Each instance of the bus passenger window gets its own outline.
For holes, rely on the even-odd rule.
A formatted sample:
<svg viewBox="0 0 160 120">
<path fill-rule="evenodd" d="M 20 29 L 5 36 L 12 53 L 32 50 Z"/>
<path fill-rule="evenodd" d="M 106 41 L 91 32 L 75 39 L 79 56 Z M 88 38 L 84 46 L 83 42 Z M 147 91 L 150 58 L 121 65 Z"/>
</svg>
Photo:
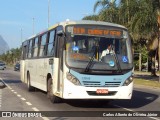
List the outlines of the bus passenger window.
<svg viewBox="0 0 160 120">
<path fill-rule="evenodd" d="M 40 46 L 39 57 L 41 57 L 45 55 L 45 48 L 46 42 L 47 34 L 44 34 L 41 38 L 41 42 Z"/>
<path fill-rule="evenodd" d="M 33 52 L 33 57 L 37 57 L 38 53 L 38 36 L 35 40 L 34 48 L 32 49 L 34 49 Z"/>
<path fill-rule="evenodd" d="M 29 45 L 28 58 L 31 58 L 32 56 L 32 46 L 33 40 L 30 40 Z"/>
<path fill-rule="evenodd" d="M 48 43 L 46 47 L 47 47 L 47 56 L 50 56 L 54 55 L 54 43 L 55 31 L 54 30 L 50 32 L 49 37 Z"/>
</svg>

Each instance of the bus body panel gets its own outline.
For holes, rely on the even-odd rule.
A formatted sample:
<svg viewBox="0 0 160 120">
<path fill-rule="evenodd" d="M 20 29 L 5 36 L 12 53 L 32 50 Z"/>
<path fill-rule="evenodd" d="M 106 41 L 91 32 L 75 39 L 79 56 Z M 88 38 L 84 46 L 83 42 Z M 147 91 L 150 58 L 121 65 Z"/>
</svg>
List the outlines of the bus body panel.
<svg viewBox="0 0 160 120">
<path fill-rule="evenodd" d="M 34 60 L 30 59 L 26 60 L 26 71 L 25 71 L 27 75 L 27 72 L 30 74 L 30 82 L 31 86 L 38 88 L 44 91 L 47 91 L 47 75 L 49 74 L 53 75 L 54 74 L 50 72 L 54 71 L 53 68 L 54 68 L 53 66 L 51 67 L 52 66 L 47 64 L 49 64 L 49 58 L 44 58 L 42 59 L 36 59 Z M 26 80 L 27 78 L 27 77 L 26 75 Z"/>
<path fill-rule="evenodd" d="M 58 58 L 54 58 L 54 69 L 52 77 L 53 88 L 53 92 L 55 95 L 58 91 L 57 92 L 58 86 L 57 87 L 58 84 L 58 80 L 59 66 L 58 68 L 59 64 L 59 59 Z M 57 95 L 59 95 L 58 93 Z"/>
<path fill-rule="evenodd" d="M 22 82 L 25 82 L 25 60 L 21 60 L 20 63 L 20 74 L 21 74 L 20 78 Z"/>
<path fill-rule="evenodd" d="M 131 99 L 132 95 L 133 87 L 133 82 L 132 82 L 127 86 L 123 86 L 123 84 L 127 78 L 129 78 L 132 74 L 132 72 L 129 72 L 123 75 L 117 75 L 113 76 L 105 75 L 101 76 L 95 75 L 87 75 L 78 73 L 74 71 L 71 71 L 72 75 L 76 77 L 81 83 L 81 85 L 79 86 L 75 85 L 72 83 L 66 78 L 65 77 L 64 84 L 64 90 L 63 97 L 66 99 Z M 97 95 L 96 92 L 97 89 L 106 89 L 113 94 L 100 95 L 102 94 Z M 120 82 L 118 86 L 117 84 L 117 87 L 113 87 L 116 82 Z M 108 85 L 107 87 L 105 82 L 106 82 L 112 86 L 110 88 Z M 87 85 L 85 86 L 83 82 L 83 80 Z M 87 84 L 86 82 L 87 80 L 88 82 Z M 95 85 L 98 84 L 100 85 Z M 100 83 L 97 83 L 98 82 Z M 71 87 L 68 87 L 69 86 Z"/>
<path fill-rule="evenodd" d="M 132 76 L 132 70 L 128 71 L 129 72 L 123 75 L 93 75 L 81 74 L 77 72 L 76 72 L 70 67 L 66 64 L 66 59 L 65 57 L 67 53 L 65 52 L 64 48 L 61 48 L 63 55 L 60 55 L 59 59 L 58 57 L 45 56 L 34 58 L 35 57 L 27 58 L 27 57 L 22 60 L 21 61 L 21 80 L 26 83 L 27 83 L 27 73 L 31 74 L 30 75 L 30 82 L 31 86 L 32 86 L 47 92 L 47 79 L 48 81 L 47 75 L 50 75 L 52 79 L 53 87 L 53 94 L 59 97 L 66 99 L 131 99 L 132 95 L 133 87 L 133 81 L 127 86 L 123 86 L 124 81 L 131 76 Z M 54 27 L 63 26 L 63 32 L 65 32 L 65 28 L 66 26 L 71 24 L 71 25 L 75 24 L 76 25 L 98 25 L 112 27 L 119 27 L 119 29 L 127 30 L 126 28 L 120 25 L 105 22 L 89 21 L 80 21 L 76 22 L 73 21 L 69 22 L 63 22 L 52 27 L 47 30 L 49 31 L 45 31 L 45 33 L 49 33 L 52 29 L 57 29 Z M 70 72 L 73 76 L 74 76 L 80 81 L 81 85 L 75 85 L 69 81 L 66 77 L 66 73 Z M 107 89 L 109 92 L 109 94 L 103 95 L 97 95 L 95 94 L 97 90 L 98 89 Z M 111 86 L 109 87 L 105 86 L 106 82 L 113 83 L 119 82 L 119 86 Z M 29 41 L 33 38 L 29 38 L 27 43 L 26 41 L 27 46 L 26 46 L 28 49 L 29 45 Z M 95 82 L 99 82 L 97 86 L 92 86 Z M 53 64 L 49 64 L 50 59 L 53 59 Z M 41 36 L 43 33 L 42 34 L 40 33 L 33 37 Z M 56 34 L 55 41 L 59 40 L 58 39 Z M 54 43 L 55 50 L 57 48 L 55 47 L 57 42 Z M 58 47 L 57 46 L 58 50 L 58 53 L 60 51 Z M 25 52 L 26 56 L 28 55 L 27 51 L 26 53 Z M 85 81 L 89 82 L 85 84 L 84 80 Z M 30 50 L 25 50 L 28 51 Z"/>
<path fill-rule="evenodd" d="M 65 99 L 131 99 L 132 95 L 133 87 L 133 82 L 131 83 L 127 86 L 123 86 L 114 88 L 108 87 L 109 88 L 103 87 L 95 87 L 97 88 L 92 87 L 76 86 L 71 83 L 67 80 L 66 79 L 64 84 L 66 84 L 64 88 L 64 92 L 63 97 Z M 116 90 L 116 94 L 114 95 L 89 95 L 88 96 L 87 91 L 96 92 L 97 89 L 108 89 L 109 92 L 115 92 Z M 71 87 L 66 87 L 69 86 Z"/>
<path fill-rule="evenodd" d="M 63 95 L 63 72 L 60 70 L 59 65 L 60 67 L 59 62 L 59 58 L 54 58 L 54 69 L 52 78 L 53 86 L 53 94 L 59 97 L 62 97 Z"/>
</svg>

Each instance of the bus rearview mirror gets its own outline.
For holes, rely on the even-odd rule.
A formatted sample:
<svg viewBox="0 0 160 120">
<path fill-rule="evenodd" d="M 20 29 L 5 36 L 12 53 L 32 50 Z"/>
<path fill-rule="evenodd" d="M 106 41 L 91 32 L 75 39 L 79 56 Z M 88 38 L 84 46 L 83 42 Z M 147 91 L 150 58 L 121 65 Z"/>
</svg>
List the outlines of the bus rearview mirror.
<svg viewBox="0 0 160 120">
<path fill-rule="evenodd" d="M 59 36 L 63 36 L 63 31 L 61 30 L 59 31 L 57 31 L 57 35 Z"/>
</svg>

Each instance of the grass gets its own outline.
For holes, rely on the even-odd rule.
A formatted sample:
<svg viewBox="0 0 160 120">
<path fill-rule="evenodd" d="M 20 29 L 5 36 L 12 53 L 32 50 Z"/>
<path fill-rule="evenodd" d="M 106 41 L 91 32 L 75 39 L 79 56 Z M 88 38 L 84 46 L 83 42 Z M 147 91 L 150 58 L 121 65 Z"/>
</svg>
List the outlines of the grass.
<svg viewBox="0 0 160 120">
<path fill-rule="evenodd" d="M 156 81 L 146 80 L 138 78 L 134 78 L 134 84 L 147 86 L 160 88 L 160 82 Z M 159 77 L 159 79 L 160 79 L 160 78 Z"/>
</svg>

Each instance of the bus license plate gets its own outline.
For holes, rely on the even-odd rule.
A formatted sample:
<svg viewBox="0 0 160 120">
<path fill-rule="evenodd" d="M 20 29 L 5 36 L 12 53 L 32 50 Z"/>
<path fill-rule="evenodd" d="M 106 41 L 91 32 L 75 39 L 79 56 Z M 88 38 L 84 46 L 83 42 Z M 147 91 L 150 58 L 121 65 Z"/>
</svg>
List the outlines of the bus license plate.
<svg viewBox="0 0 160 120">
<path fill-rule="evenodd" d="M 98 94 L 108 94 L 108 89 L 97 89 L 96 92 Z"/>
</svg>

